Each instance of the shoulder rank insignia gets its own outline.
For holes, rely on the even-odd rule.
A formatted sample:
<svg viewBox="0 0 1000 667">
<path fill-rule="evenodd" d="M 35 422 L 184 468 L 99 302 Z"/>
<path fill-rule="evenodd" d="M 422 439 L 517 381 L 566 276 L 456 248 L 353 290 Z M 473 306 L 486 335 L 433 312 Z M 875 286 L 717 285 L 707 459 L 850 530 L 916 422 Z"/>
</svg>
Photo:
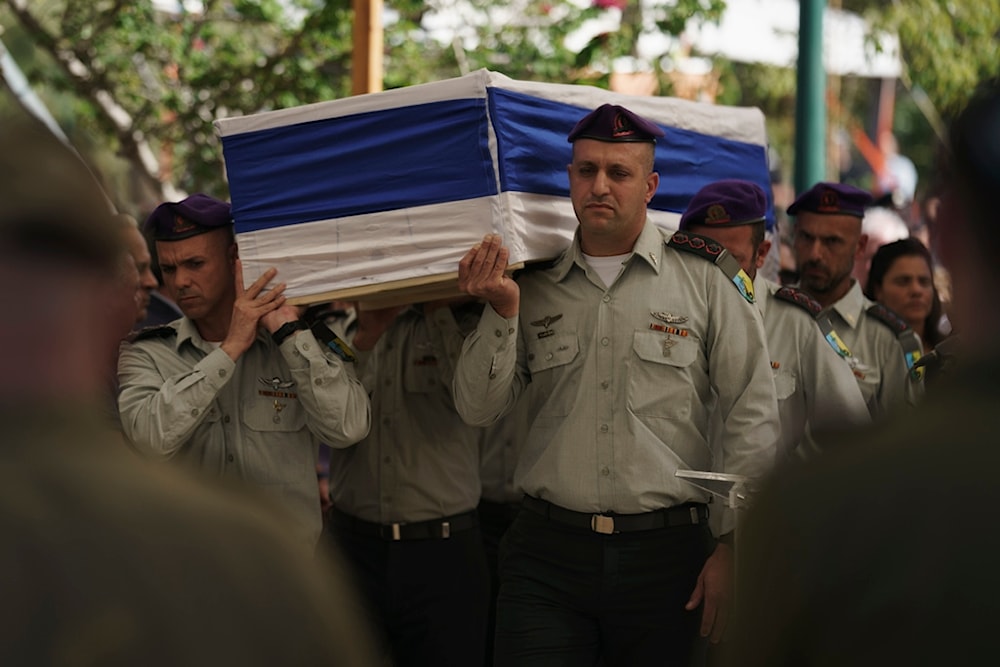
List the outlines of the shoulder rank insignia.
<svg viewBox="0 0 1000 667">
<path fill-rule="evenodd" d="M 864 311 L 870 316 L 887 326 L 893 331 L 902 347 L 907 367 L 913 380 L 920 380 L 923 375 L 923 367 L 915 365 L 922 355 L 920 339 L 901 317 L 883 305 L 876 303 Z"/>
<path fill-rule="evenodd" d="M 884 324 L 894 331 L 898 335 L 904 333 L 909 327 L 905 321 L 895 313 L 881 304 L 876 303 L 867 309 L 866 313 Z"/>
<path fill-rule="evenodd" d="M 797 305 L 809 312 L 814 318 L 819 315 L 822 309 L 820 303 L 801 290 L 791 287 L 784 286 L 778 289 L 774 294 L 777 299 Z"/>
<path fill-rule="evenodd" d="M 144 328 L 140 330 L 130 333 L 125 340 L 132 343 L 144 340 L 160 338 L 170 338 L 176 336 L 177 332 L 174 327 L 167 325 L 159 325 Z"/>
<path fill-rule="evenodd" d="M 853 370 L 862 365 L 853 356 L 849 348 L 836 331 L 829 317 L 822 313 L 822 307 L 820 303 L 801 290 L 793 287 L 783 286 L 774 292 L 775 298 L 798 306 L 809 312 L 817 322 L 825 339 L 834 351 L 848 362 Z"/>
<path fill-rule="evenodd" d="M 674 233 L 666 243 L 667 247 L 692 253 L 710 261 L 720 267 L 724 273 L 734 284 L 743 297 L 750 303 L 755 303 L 755 298 L 752 280 L 742 269 L 736 260 L 721 244 L 708 237 L 688 232 L 678 232 Z"/>
</svg>

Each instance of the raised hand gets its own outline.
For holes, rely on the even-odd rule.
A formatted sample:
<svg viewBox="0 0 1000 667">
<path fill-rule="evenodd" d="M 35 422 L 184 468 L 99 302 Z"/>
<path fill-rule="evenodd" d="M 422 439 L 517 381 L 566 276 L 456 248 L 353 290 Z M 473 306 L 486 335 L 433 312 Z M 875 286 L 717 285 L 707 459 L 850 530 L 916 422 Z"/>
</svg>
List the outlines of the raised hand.
<svg viewBox="0 0 1000 667">
<path fill-rule="evenodd" d="M 516 282 L 506 274 L 509 256 L 509 252 L 498 235 L 488 233 L 482 241 L 469 250 L 459 263 L 459 289 L 465 293 L 488 301 L 498 315 L 509 318 L 516 315 L 519 307 L 519 288 Z"/>
<path fill-rule="evenodd" d="M 284 292 L 286 285 L 282 282 L 265 292 L 264 287 L 277 275 L 276 269 L 271 268 L 266 271 L 247 289 L 244 285 L 241 260 L 237 259 L 235 265 L 236 298 L 227 334 L 220 347 L 235 361 L 251 346 L 257 334 L 257 329 L 262 317 L 282 307 L 285 302 Z"/>
</svg>

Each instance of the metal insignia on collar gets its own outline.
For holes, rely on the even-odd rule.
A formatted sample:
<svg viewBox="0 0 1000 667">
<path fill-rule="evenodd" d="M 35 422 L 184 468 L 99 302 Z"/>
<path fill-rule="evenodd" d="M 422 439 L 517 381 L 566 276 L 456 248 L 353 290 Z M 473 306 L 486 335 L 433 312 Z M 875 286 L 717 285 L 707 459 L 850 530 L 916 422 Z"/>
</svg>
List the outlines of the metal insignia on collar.
<svg viewBox="0 0 1000 667">
<path fill-rule="evenodd" d="M 675 324 L 686 322 L 689 318 L 686 316 L 672 314 L 667 312 L 657 311 L 651 311 L 651 316 L 666 323 Z"/>
<path fill-rule="evenodd" d="M 561 313 L 555 315 L 548 315 L 541 319 L 529 322 L 531 325 L 537 327 L 541 327 L 545 330 L 537 334 L 539 339 L 551 336 L 556 333 L 550 329 L 550 326 L 564 317 Z"/>
<path fill-rule="evenodd" d="M 649 252 L 648 256 L 652 264 L 656 265 L 658 260 L 657 261 L 657 257 L 652 251 L 650 252 Z"/>
<path fill-rule="evenodd" d="M 291 380 L 286 381 L 276 376 L 269 379 L 262 377 L 258 378 L 260 382 L 273 390 L 286 389 L 294 386 L 295 382 Z"/>
</svg>

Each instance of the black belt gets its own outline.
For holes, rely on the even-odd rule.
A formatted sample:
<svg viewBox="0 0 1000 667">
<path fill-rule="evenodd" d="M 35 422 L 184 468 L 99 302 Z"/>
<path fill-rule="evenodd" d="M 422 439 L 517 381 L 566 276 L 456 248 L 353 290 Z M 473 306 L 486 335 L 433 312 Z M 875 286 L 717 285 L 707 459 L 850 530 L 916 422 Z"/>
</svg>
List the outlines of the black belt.
<svg viewBox="0 0 1000 667">
<path fill-rule="evenodd" d="M 515 518 L 520 508 L 520 503 L 505 503 L 492 501 L 485 499 L 481 499 L 477 509 L 482 517 L 510 522 Z"/>
<path fill-rule="evenodd" d="M 331 522 L 337 526 L 358 534 L 390 541 L 437 539 L 446 539 L 455 533 L 479 526 L 478 513 L 472 511 L 432 520 L 408 523 L 381 524 L 362 520 L 334 509 L 330 513 Z"/>
<path fill-rule="evenodd" d="M 596 514 L 573 511 L 530 496 L 525 496 L 522 502 L 522 507 L 556 522 L 576 527 L 588 529 L 601 534 L 611 534 L 644 531 L 662 528 L 695 525 L 706 522 L 708 518 L 708 506 L 700 503 L 687 503 L 669 508 L 638 514 Z"/>
</svg>

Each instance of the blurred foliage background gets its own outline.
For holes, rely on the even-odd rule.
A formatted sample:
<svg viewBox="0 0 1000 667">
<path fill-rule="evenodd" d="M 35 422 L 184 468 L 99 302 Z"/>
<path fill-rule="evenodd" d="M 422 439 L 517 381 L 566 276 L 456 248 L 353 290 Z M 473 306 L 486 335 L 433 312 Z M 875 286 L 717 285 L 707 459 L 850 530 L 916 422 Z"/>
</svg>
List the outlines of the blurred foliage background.
<svg viewBox="0 0 1000 667">
<path fill-rule="evenodd" d="M 223 157 L 212 123 L 217 118 L 296 106 L 348 96 L 351 90 L 353 8 L 347 0 L 0 0 L 0 39 L 77 149 L 92 162 L 119 208 L 141 219 L 160 201 L 199 190 L 227 197 Z M 726 4 L 723 0 L 429 0 L 384 0 L 384 88 L 394 88 L 457 76 L 486 67 L 514 78 L 609 87 L 619 62 L 637 63 L 639 38 L 652 32 L 674 37 L 674 51 L 633 68 L 654 80 L 657 94 L 709 99 L 721 104 L 760 107 L 766 115 L 777 179 L 790 179 L 794 133 L 795 77 L 794 69 L 728 61 L 718 56 L 676 49 L 689 25 L 720 20 Z M 904 70 L 895 85 L 893 128 L 903 152 L 915 162 L 924 184 L 932 168 L 937 132 L 946 118 L 963 104 L 979 79 L 1000 74 L 1000 0 L 837 0 L 836 5 L 864 16 L 873 27 L 898 35 Z M 830 118 L 833 139 L 847 122 L 871 127 L 872 106 L 883 81 L 854 77 L 833 77 L 828 83 L 837 105 Z M 678 75 L 677 58 L 703 58 L 711 65 L 698 86 Z M 830 156 L 830 178 L 866 179 L 864 169 L 848 172 Z M 611 13 L 621 18 L 614 30 L 586 30 Z M 0 97 L 3 106 L 20 103 L 9 91 Z M 580 34 L 590 35 L 572 49 L 569 44 Z"/>
</svg>

